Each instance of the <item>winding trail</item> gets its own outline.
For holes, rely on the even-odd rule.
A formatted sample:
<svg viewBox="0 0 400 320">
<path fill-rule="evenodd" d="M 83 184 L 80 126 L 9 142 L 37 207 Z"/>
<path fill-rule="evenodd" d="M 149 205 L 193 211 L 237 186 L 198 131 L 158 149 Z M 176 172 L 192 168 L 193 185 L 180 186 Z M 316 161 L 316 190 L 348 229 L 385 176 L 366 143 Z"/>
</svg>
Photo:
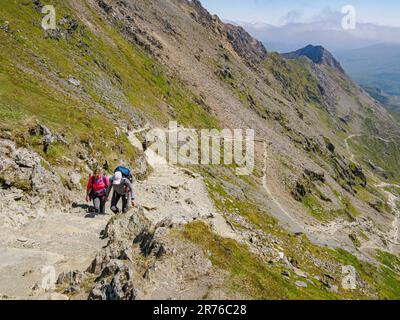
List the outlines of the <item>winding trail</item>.
<svg viewBox="0 0 400 320">
<path fill-rule="evenodd" d="M 349 143 L 349 139 L 350 140 L 354 138 L 363 136 L 363 134 L 353 134 L 349 136 L 344 140 L 346 148 L 349 151 L 351 150 Z M 350 154 L 350 161 L 358 165 L 358 164 L 355 159 L 355 154 L 354 154 L 351 152 L 348 153 Z"/>
<path fill-rule="evenodd" d="M 382 188 L 384 193 L 388 196 L 388 203 L 395 215 L 395 218 L 392 224 L 391 240 L 389 240 L 392 246 L 400 246 L 399 238 L 400 230 L 400 211 L 397 206 L 397 202 L 400 201 L 400 198 L 392 193 L 386 190 L 385 188 L 390 187 L 400 188 L 400 186 L 395 184 L 391 184 L 383 183 L 376 185 L 376 187 L 381 188 Z"/>
<path fill-rule="evenodd" d="M 201 176 L 169 164 L 166 159 L 160 156 L 151 147 L 144 151 L 141 142 L 137 139 L 136 134 L 149 130 L 149 126 L 128 133 L 128 138 L 132 145 L 145 153 L 148 162 L 153 169 L 153 174 L 144 182 L 139 184 L 139 197 L 149 219 L 156 223 L 167 218 L 172 219 L 176 223 L 186 223 L 198 218 L 207 220 L 213 228 L 215 232 L 221 236 L 238 240 L 240 238 L 222 215 L 218 213 L 208 195 L 205 184 Z M 304 223 L 289 211 L 285 207 L 273 194 L 268 184 L 268 177 L 267 173 L 269 161 L 268 142 L 264 140 L 256 140 L 263 143 L 264 151 L 263 156 L 264 160 L 262 174 L 262 185 L 271 204 L 271 213 L 290 231 L 294 233 L 304 233 L 313 242 L 320 245 L 327 245 L 331 247 L 337 247 L 341 245 L 340 241 L 333 239 L 334 235 L 345 229 L 350 229 L 357 226 L 358 222 L 350 222 L 343 219 L 338 219 L 327 224 L 309 225 Z M 386 191 L 389 197 L 389 203 L 396 213 L 396 218 L 393 223 L 393 229 L 391 233 L 389 242 L 393 245 L 398 245 L 400 226 L 400 214 L 396 208 L 396 196 Z M 363 134 L 353 134 L 345 139 L 346 148 L 350 151 L 349 139 L 361 136 Z M 389 186 L 396 186 L 382 183 L 376 187 L 383 188 Z M 353 153 L 349 152 L 353 163 L 356 157 Z M 372 248 L 374 244 L 365 244 L 365 248 Z M 379 236 L 387 238 L 382 232 Z"/>
<path fill-rule="evenodd" d="M 331 246 L 338 246 L 338 242 L 332 239 L 332 236 L 345 229 L 350 229 L 358 226 L 359 222 L 352 222 L 342 219 L 335 220 L 323 225 L 304 225 L 283 206 L 273 195 L 268 185 L 267 174 L 267 165 L 269 160 L 267 143 L 264 141 L 264 161 L 262 183 L 265 190 L 268 196 L 275 205 L 276 205 L 277 209 L 274 213 L 280 221 L 287 225 L 291 231 L 296 230 L 300 230 L 306 234 L 310 239 L 312 241 L 319 244 L 327 244 Z M 395 214 L 395 218 L 392 224 L 392 230 L 389 236 L 376 228 L 374 231 L 378 237 L 383 238 L 392 246 L 391 249 L 393 252 L 394 247 L 400 245 L 399 241 L 400 227 L 400 214 L 395 202 L 400 200 L 397 196 L 386 190 L 387 187 L 393 187 L 400 188 L 400 185 L 384 183 L 383 182 L 376 185 L 376 187 L 382 189 L 388 197 L 388 203 Z M 350 140 L 357 137 L 363 136 L 363 134 L 352 134 L 345 139 L 346 148 L 350 156 L 351 161 L 358 165 L 355 154 L 351 152 L 349 141 Z M 378 249 L 383 247 L 378 245 L 377 239 L 373 240 L 363 244 L 360 250 L 367 249 Z M 379 137 L 375 137 L 389 144 L 390 141 Z"/>
<path fill-rule="evenodd" d="M 375 187 L 381 189 L 387 195 L 388 199 L 388 204 L 394 213 L 395 217 L 392 226 L 392 230 L 388 239 L 387 240 L 391 245 L 392 252 L 394 246 L 400 246 L 399 238 L 400 236 L 400 211 L 397 206 L 397 201 L 400 201 L 400 198 L 389 191 L 385 188 L 392 187 L 400 189 L 400 185 L 395 184 L 391 184 L 383 182 L 375 184 Z M 366 134 L 352 134 L 345 139 L 345 143 L 347 151 L 351 157 L 351 161 L 358 165 L 359 165 L 355 160 L 356 156 L 352 151 L 349 145 L 348 141 L 356 137 L 364 136 Z M 382 141 L 386 143 L 390 143 L 392 141 L 375 136 L 371 136 Z M 377 177 L 372 174 L 374 179 L 379 180 Z M 387 235 L 382 234 L 380 235 L 387 237 Z"/>
<path fill-rule="evenodd" d="M 134 131 L 128 133 L 128 138 L 132 145 L 144 152 L 148 163 L 153 170 L 150 176 L 144 182 L 136 181 L 135 185 L 137 196 L 139 203 L 143 208 L 146 216 L 154 225 L 164 220 L 170 220 L 176 224 L 186 224 L 195 220 L 204 220 L 209 224 L 215 233 L 223 237 L 238 240 L 238 236 L 220 213 L 216 209 L 210 197 L 204 180 L 200 175 L 183 168 L 169 164 L 167 160 L 156 152 L 151 146 L 144 151 L 142 144 L 134 134 L 148 130 L 150 128 L 145 128 Z"/>
<path fill-rule="evenodd" d="M 325 226 L 321 225 L 311 225 L 303 223 L 286 209 L 277 199 L 272 193 L 268 185 L 267 171 L 269 162 L 268 149 L 268 145 L 266 141 L 262 141 L 264 144 L 264 158 L 262 184 L 269 198 L 276 207 L 271 213 L 274 216 L 290 231 L 294 233 L 300 232 L 305 234 L 313 244 L 332 247 L 336 247 L 341 246 L 339 242 L 331 237 L 334 234 L 339 230 L 344 227 L 347 221 L 334 221 Z"/>
<path fill-rule="evenodd" d="M 268 196 L 277 207 L 280 211 L 287 219 L 281 219 L 285 221 L 283 222 L 288 222 L 296 227 L 304 230 L 304 228 L 300 226 L 300 225 L 296 218 L 284 208 L 280 202 L 274 197 L 268 185 L 267 181 L 268 181 L 267 177 L 268 159 L 268 151 L 267 144 L 268 143 L 264 142 L 264 158 L 262 183 L 263 187 L 267 193 Z M 288 218 L 291 221 L 287 221 Z"/>
</svg>

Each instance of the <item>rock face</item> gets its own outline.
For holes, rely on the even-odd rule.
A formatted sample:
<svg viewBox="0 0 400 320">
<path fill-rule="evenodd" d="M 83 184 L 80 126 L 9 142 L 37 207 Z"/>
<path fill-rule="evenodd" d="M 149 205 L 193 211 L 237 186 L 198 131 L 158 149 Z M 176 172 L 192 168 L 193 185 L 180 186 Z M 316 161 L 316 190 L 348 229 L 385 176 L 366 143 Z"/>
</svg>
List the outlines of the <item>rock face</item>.
<svg viewBox="0 0 400 320">
<path fill-rule="evenodd" d="M 103 237 L 108 238 L 108 244 L 95 258 L 84 274 L 84 279 L 96 279 L 92 282 L 81 282 L 82 276 L 74 274 L 61 274 L 58 281 L 65 286 L 64 279 L 73 279 L 67 286 L 77 292 L 83 292 L 87 286 L 92 289 L 87 293 L 90 300 L 114 300 L 157 299 L 182 299 L 187 298 L 200 299 L 207 293 L 221 297 L 225 295 L 212 287 L 220 286 L 224 280 L 222 274 L 213 269 L 211 261 L 199 248 L 178 238 L 174 234 L 171 221 L 165 220 L 153 226 L 145 216 L 143 210 L 136 209 L 127 214 L 113 217 L 103 232 Z"/>
<path fill-rule="evenodd" d="M 33 136 L 35 136 L 42 137 L 42 141 L 43 147 L 44 152 L 47 153 L 49 146 L 54 143 L 58 143 L 66 145 L 68 145 L 68 143 L 65 139 L 64 137 L 59 134 L 53 134 L 46 126 L 39 124 L 29 130 L 29 133 Z"/>
<path fill-rule="evenodd" d="M 251 64 L 256 64 L 261 62 L 267 55 L 267 51 L 262 43 L 252 37 L 241 27 L 228 24 L 226 33 L 228 39 L 239 56 L 246 60 L 251 62 Z"/>
<path fill-rule="evenodd" d="M 95 258 L 87 271 L 92 274 L 99 274 L 95 282 L 95 286 L 91 291 L 89 295 L 89 299 L 94 300 L 132 300 L 136 299 L 137 295 L 134 285 L 137 266 L 133 263 L 138 257 L 138 252 L 135 253 L 133 247 L 136 243 L 140 249 L 139 256 L 148 257 L 153 255 L 159 260 L 166 251 L 161 240 L 160 240 L 165 233 L 165 227 L 168 222 L 164 222 L 152 228 L 149 221 L 146 219 L 142 210 L 136 210 L 133 214 L 129 215 L 118 216 L 111 220 L 105 230 L 103 236 L 109 239 L 108 245 Z"/>
<path fill-rule="evenodd" d="M 135 300 L 137 295 L 135 288 L 133 286 L 132 280 L 133 276 L 133 272 L 130 267 L 125 264 L 119 260 L 111 260 L 106 266 L 103 270 L 100 279 L 96 280 L 96 284 L 90 293 L 88 300 Z"/>
<path fill-rule="evenodd" d="M 261 42 L 250 36 L 250 34 L 241 27 L 230 24 L 225 24 L 216 16 L 212 16 L 201 4 L 199 0 L 195 0 L 191 1 L 187 1 L 191 7 L 195 9 L 192 15 L 194 19 L 214 32 L 219 34 L 228 41 L 239 56 L 245 61 L 252 66 L 254 66 L 263 60 L 267 56 L 267 51 Z"/>
<path fill-rule="evenodd" d="M 342 73 L 346 73 L 345 72 L 339 62 L 334 58 L 332 54 L 323 47 L 318 46 L 309 45 L 305 47 L 294 52 L 283 54 L 284 57 L 288 59 L 296 59 L 303 56 L 308 58 L 312 61 L 317 64 L 323 64 L 335 69 Z"/>
<path fill-rule="evenodd" d="M 42 214 L 45 210 L 55 206 L 61 206 L 67 202 L 67 198 L 60 179 L 56 174 L 47 170 L 43 166 L 44 161 L 35 153 L 26 149 L 17 147 L 14 142 L 7 140 L 0 140 L 0 195 L 2 199 L 0 206 L 0 224 L 4 224 L 16 227 L 26 222 L 30 219 Z"/>
<path fill-rule="evenodd" d="M 143 211 L 140 210 L 129 216 L 125 215 L 116 217 L 111 220 L 104 231 L 103 236 L 109 239 L 108 245 L 95 258 L 87 271 L 89 273 L 99 275 L 95 281 L 95 285 L 89 295 L 88 299 L 93 300 L 132 300 L 136 299 L 137 294 L 133 285 L 134 277 L 133 266 L 129 264 L 133 259 L 133 243 L 138 242 L 137 238 L 144 234 L 148 234 L 150 226 L 149 221 L 144 216 Z"/>
</svg>

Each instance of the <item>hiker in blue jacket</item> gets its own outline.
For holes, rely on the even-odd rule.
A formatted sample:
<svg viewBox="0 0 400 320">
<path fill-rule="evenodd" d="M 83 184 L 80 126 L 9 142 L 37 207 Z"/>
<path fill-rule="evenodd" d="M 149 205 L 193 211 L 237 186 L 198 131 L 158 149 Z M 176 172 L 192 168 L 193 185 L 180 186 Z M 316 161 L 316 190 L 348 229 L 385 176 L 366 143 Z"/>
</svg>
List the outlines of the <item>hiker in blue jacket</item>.
<svg viewBox="0 0 400 320">
<path fill-rule="evenodd" d="M 106 197 L 108 201 L 111 190 L 114 189 L 114 190 L 111 202 L 111 210 L 117 215 L 120 211 L 117 205 L 121 198 L 122 200 L 122 212 L 127 213 L 130 208 L 130 203 L 134 207 L 136 206 L 135 199 L 132 182 L 128 178 L 124 177 L 120 171 L 116 171 L 110 182 Z"/>
</svg>

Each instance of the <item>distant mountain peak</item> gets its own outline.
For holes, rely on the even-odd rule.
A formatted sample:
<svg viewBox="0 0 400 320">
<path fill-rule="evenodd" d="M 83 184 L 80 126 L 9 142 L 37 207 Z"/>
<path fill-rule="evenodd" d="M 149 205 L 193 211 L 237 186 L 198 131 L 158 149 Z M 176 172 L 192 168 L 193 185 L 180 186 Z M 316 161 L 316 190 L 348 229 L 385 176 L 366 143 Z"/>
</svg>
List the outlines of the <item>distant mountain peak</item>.
<svg viewBox="0 0 400 320">
<path fill-rule="evenodd" d="M 341 73 L 345 73 L 341 65 L 328 50 L 321 46 L 309 45 L 305 47 L 293 52 L 283 54 L 284 57 L 288 59 L 296 59 L 303 56 L 308 58 L 316 64 L 321 64 L 326 65 L 335 69 L 341 72 Z"/>
</svg>

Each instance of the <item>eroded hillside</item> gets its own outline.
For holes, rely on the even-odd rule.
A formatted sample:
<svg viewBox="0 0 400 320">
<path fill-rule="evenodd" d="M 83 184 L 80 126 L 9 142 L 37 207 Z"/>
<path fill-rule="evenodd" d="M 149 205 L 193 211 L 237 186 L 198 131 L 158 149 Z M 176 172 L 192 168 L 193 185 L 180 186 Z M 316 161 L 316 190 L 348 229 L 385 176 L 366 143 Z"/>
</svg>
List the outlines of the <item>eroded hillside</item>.
<svg viewBox="0 0 400 320">
<path fill-rule="evenodd" d="M 287 299 L 400 298 L 399 223 L 399 124 L 345 74 L 336 60 L 322 48 L 308 47 L 307 54 L 285 57 L 271 53 L 239 27 L 225 24 L 207 12 L 198 1 L 174 0 L 130 1 L 126 0 L 28 1 L 9 0 L 0 7 L 0 128 L 1 132 L 0 177 L 2 201 L 0 208 L 2 260 L 8 259 L 10 248 L 21 254 L 21 260 L 9 262 L 19 264 L 9 279 L 19 281 L 20 271 L 26 268 L 24 290 L 13 293 L 0 287 L 0 293 L 8 297 L 30 294 L 29 282 L 40 279 L 40 263 L 29 268 L 28 250 L 54 250 L 67 261 L 72 256 L 50 245 L 57 237 L 48 240 L 40 236 L 42 222 L 46 227 L 52 213 L 57 211 L 57 218 L 76 216 L 75 229 L 64 230 L 65 247 L 76 245 L 65 239 L 88 233 L 94 246 L 79 263 L 62 263 L 53 257 L 60 276 L 57 291 L 71 298 L 109 299 L 114 298 L 270 298 Z M 233 166 L 191 166 L 187 168 L 163 166 L 153 162 L 154 155 L 143 149 L 143 132 L 154 127 L 167 128 L 170 119 L 187 128 L 211 128 L 254 129 L 256 136 L 256 168 L 251 176 L 238 177 Z M 94 164 L 99 163 L 109 172 L 120 162 L 133 167 L 137 179 L 138 203 L 143 207 L 125 216 L 111 218 L 99 242 L 92 238 L 92 231 L 98 231 L 100 224 L 90 225 L 90 230 L 81 230 L 84 217 L 82 187 Z M 52 4 L 57 10 L 57 29 L 45 31 L 41 28 L 43 4 Z M 356 271 L 356 289 L 343 289 L 343 266 L 353 266 Z M 23 231 L 32 238 L 27 243 L 10 236 Z M 38 176 L 50 176 L 51 184 L 39 180 Z M 34 297 L 44 293 L 37 290 L 32 293 Z M 96 257 L 90 267 L 84 264 Z"/>
</svg>

